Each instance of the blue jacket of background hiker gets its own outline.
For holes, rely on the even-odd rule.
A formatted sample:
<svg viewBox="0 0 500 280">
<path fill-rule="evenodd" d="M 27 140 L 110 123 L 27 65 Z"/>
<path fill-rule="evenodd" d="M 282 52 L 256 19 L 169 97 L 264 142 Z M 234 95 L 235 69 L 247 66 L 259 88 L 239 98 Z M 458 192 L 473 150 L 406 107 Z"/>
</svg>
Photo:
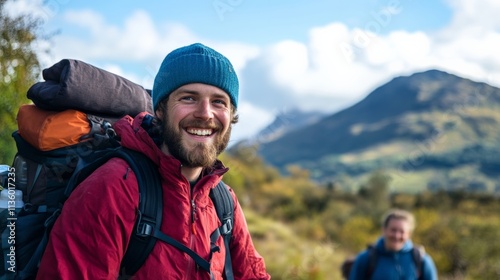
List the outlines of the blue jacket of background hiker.
<svg viewBox="0 0 500 280">
<path fill-rule="evenodd" d="M 421 277 L 418 278 L 418 274 L 412 252 L 413 244 L 411 240 L 408 240 L 400 251 L 395 252 L 386 250 L 384 244 L 384 238 L 379 238 L 375 244 L 375 248 L 377 253 L 376 264 L 369 279 L 374 280 L 436 280 L 438 279 L 436 267 L 430 255 L 425 254 L 422 260 Z M 352 268 L 350 273 L 349 280 L 366 280 L 366 273 L 369 268 L 369 264 L 370 258 L 368 249 L 358 255 Z"/>
</svg>

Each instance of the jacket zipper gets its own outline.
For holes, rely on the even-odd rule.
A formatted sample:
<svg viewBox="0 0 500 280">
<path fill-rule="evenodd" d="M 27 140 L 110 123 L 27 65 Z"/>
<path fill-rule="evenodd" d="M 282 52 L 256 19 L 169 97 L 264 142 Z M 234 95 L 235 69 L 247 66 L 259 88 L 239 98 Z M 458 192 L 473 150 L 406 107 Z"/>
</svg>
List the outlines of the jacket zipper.
<svg viewBox="0 0 500 280">
<path fill-rule="evenodd" d="M 196 230 L 195 231 L 196 210 L 196 206 L 194 198 L 192 198 L 191 201 L 191 222 L 190 237 L 189 248 L 193 250 L 193 245 L 195 240 Z M 186 275 L 186 279 L 191 280 L 193 271 L 194 270 L 198 271 L 198 269 L 197 265 L 194 260 L 190 257 L 188 257 L 188 269 Z"/>
<path fill-rule="evenodd" d="M 191 216 L 191 225 L 192 235 L 196 235 L 196 229 L 195 225 L 196 215 L 196 205 L 194 199 L 192 199 L 191 202 L 191 207 L 192 211 Z"/>
</svg>

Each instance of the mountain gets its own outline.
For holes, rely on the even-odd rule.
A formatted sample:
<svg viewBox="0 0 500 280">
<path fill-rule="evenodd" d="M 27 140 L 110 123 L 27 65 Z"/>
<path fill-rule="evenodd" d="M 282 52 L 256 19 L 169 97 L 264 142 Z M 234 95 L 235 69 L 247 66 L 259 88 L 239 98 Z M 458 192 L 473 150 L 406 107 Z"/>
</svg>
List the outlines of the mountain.
<svg viewBox="0 0 500 280">
<path fill-rule="evenodd" d="M 495 183 L 500 176 L 500 89 L 438 70 L 430 70 L 408 76 L 397 77 L 376 89 L 360 102 L 340 112 L 326 116 L 310 124 L 276 135 L 268 141 L 261 141 L 257 152 L 270 164 L 284 171 L 288 165 L 297 165 L 309 170 L 312 178 L 321 182 L 340 182 L 346 184 L 365 177 L 374 171 L 383 170 L 391 176 L 393 188 L 414 191 L 425 189 L 462 188 L 481 191 L 500 191 L 500 183 Z M 341 178 L 349 178 L 345 183 Z"/>
</svg>

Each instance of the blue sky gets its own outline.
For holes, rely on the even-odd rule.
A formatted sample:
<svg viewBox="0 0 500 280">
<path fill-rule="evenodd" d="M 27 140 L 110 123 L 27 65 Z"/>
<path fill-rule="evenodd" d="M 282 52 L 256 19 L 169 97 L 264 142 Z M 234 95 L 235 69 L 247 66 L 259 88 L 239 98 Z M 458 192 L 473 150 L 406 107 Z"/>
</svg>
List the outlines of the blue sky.
<svg viewBox="0 0 500 280">
<path fill-rule="evenodd" d="M 47 8 L 54 11 L 79 10 L 90 9 L 104 16 L 110 24 L 122 25 L 127 18 L 137 10 L 142 10 L 146 12 L 157 22 L 176 22 L 184 25 L 195 33 L 209 37 L 215 40 L 234 40 L 254 44 L 266 44 L 285 39 L 306 40 L 308 31 L 311 27 L 325 25 L 334 21 L 342 22 L 349 26 L 362 28 L 371 20 L 375 19 L 373 14 L 390 5 L 400 8 L 403 16 L 393 17 L 391 24 L 381 30 L 382 34 L 397 29 L 403 29 L 409 31 L 432 31 L 448 22 L 452 14 L 447 4 L 442 1 L 416 1 L 412 0 L 390 1 L 367 0 L 338 1 L 269 1 L 255 0 L 251 1 L 241 0 L 216 0 L 162 1 L 148 1 L 146 5 L 130 0 L 117 2 L 107 1 L 83 1 L 53 0 L 48 2 Z M 51 25 L 55 28 L 61 28 L 65 22 L 56 15 Z M 68 28 L 64 32 L 70 32 L 75 31 Z"/>
<path fill-rule="evenodd" d="M 277 114 L 296 108 L 333 113 L 359 101 L 377 87 L 395 77 L 435 68 L 465 77 L 500 86 L 500 72 L 500 17 L 496 14 L 500 9 L 500 0 L 420 0 L 283 1 L 239 0 L 132 1 L 18 0 L 8 4 L 12 13 L 28 12 L 43 19 L 45 33 L 57 32 L 50 41 L 50 53 L 43 56 L 43 66 L 48 67 L 64 58 L 79 59 L 123 76 L 150 89 L 156 72 L 165 55 L 175 48 L 197 42 L 201 42 L 214 48 L 226 55 L 233 63 L 241 81 L 239 110 L 240 122 L 233 130 L 233 141 L 249 137 L 271 122 Z"/>
</svg>

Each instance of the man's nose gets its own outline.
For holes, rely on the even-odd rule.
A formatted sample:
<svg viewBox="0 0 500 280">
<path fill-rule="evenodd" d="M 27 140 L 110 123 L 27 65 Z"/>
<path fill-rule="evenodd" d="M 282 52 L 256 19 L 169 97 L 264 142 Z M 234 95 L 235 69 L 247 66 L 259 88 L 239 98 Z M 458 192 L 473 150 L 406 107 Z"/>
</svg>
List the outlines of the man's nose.
<svg viewBox="0 0 500 280">
<path fill-rule="evenodd" d="M 194 113 L 194 117 L 206 120 L 212 119 L 214 114 L 212 109 L 213 109 L 209 100 L 202 99 L 198 104 Z"/>
</svg>

